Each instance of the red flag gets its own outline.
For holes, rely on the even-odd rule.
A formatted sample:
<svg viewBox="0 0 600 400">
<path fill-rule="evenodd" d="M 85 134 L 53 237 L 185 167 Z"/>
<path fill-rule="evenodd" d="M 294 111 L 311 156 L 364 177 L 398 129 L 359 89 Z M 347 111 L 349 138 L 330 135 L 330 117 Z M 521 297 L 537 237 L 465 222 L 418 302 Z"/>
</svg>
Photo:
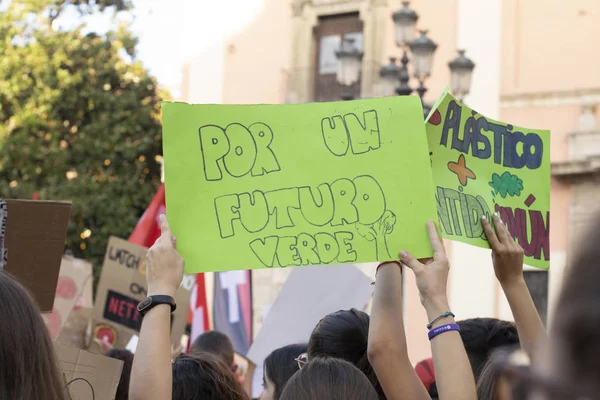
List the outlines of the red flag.
<svg viewBox="0 0 600 400">
<path fill-rule="evenodd" d="M 166 213 L 165 188 L 163 183 L 159 189 L 141 218 L 127 241 L 146 247 L 151 247 L 160 236 L 159 216 Z M 187 323 L 196 328 L 197 335 L 209 329 L 209 321 L 206 294 L 204 274 L 197 274 L 196 279 L 196 284 L 193 291 Z M 204 327 L 202 331 L 198 332 L 200 327 Z"/>
<path fill-rule="evenodd" d="M 191 330 L 190 339 L 188 344 L 188 348 L 199 335 L 209 330 L 210 330 L 205 283 L 205 278 L 203 273 L 196 274 L 196 284 L 193 290 L 190 302 L 190 313 L 188 319 L 188 323 L 191 323 Z"/>
<path fill-rule="evenodd" d="M 159 216 L 166 213 L 165 192 L 164 183 L 160 187 L 150 204 L 138 222 L 128 241 L 135 244 L 150 248 L 160 236 Z"/>
</svg>

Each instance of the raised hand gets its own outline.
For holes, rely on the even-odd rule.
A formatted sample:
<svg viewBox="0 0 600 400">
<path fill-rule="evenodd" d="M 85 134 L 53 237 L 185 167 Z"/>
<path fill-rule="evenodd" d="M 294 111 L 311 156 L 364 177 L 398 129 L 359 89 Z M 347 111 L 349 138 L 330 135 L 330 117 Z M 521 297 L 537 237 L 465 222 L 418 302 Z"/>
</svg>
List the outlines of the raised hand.
<svg viewBox="0 0 600 400">
<path fill-rule="evenodd" d="M 419 261 L 411 254 L 406 251 L 400 252 L 402 264 L 404 264 L 414 272 L 422 304 L 427 310 L 428 306 L 441 302 L 447 303 L 447 293 L 446 289 L 449 271 L 449 264 L 442 241 L 439 238 L 434 223 L 428 220 L 427 227 L 431 244 L 434 251 L 433 258 L 426 259 Z"/>
<path fill-rule="evenodd" d="M 497 213 L 494 213 L 493 220 L 496 232 L 495 233 L 486 217 L 482 215 L 482 222 L 484 230 L 492 251 L 492 258 L 495 274 L 501 285 L 516 283 L 523 279 L 523 268 L 524 252 L 522 248 L 514 239 L 509 232 L 505 224 L 499 218 Z"/>
<path fill-rule="evenodd" d="M 166 216 L 160 215 L 160 221 L 161 235 L 149 250 L 147 256 L 146 271 L 146 275 L 148 286 L 148 295 L 169 295 L 173 298 L 183 279 L 184 261 L 175 248 L 175 238 L 173 238 Z"/>
</svg>

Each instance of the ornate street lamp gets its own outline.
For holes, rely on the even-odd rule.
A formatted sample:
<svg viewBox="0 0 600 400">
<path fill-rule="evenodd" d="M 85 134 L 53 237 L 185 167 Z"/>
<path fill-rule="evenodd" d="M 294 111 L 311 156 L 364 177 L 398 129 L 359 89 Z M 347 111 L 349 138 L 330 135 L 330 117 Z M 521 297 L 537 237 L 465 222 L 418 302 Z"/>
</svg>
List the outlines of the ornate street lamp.
<svg viewBox="0 0 600 400">
<path fill-rule="evenodd" d="M 403 7 L 391 15 L 395 25 L 395 30 L 396 42 L 399 47 L 404 48 L 409 45 L 412 40 L 414 39 L 416 31 L 416 26 L 419 16 L 415 11 L 409 8 L 410 1 L 402 1 Z"/>
<path fill-rule="evenodd" d="M 424 86 L 424 82 L 431 74 L 431 70 L 433 62 L 433 55 L 438 46 L 427 36 L 427 30 L 420 30 L 420 36 L 409 44 L 413 58 L 413 75 L 419 82 L 419 87 L 416 89 L 422 101 L 424 95 L 427 90 Z"/>
<path fill-rule="evenodd" d="M 394 91 L 399 95 L 409 95 L 414 91 L 409 85 L 410 76 L 408 70 L 409 59 L 408 54 L 409 49 L 412 57 L 413 76 L 418 80 L 419 84 L 417 90 L 422 103 L 426 117 L 431 107 L 423 103 L 423 99 L 426 92 L 425 81 L 432 74 L 433 57 L 438 45 L 429 38 L 426 30 L 421 30 L 419 36 L 415 38 L 416 26 L 419 16 L 415 11 L 409 8 L 409 1 L 402 1 L 403 7 L 392 15 L 395 27 L 396 43 L 403 53 L 400 62 L 400 66 L 397 65 L 395 59 L 391 59 L 391 63 L 381 67 L 380 74 L 382 87 L 386 94 L 390 94 L 394 79 L 399 80 L 400 84 Z M 461 99 L 470 92 L 471 77 L 475 64 L 464 55 L 464 51 L 459 50 L 459 56 L 450 62 L 452 85 L 453 93 Z"/>
<path fill-rule="evenodd" d="M 353 96 L 350 89 L 351 86 L 359 81 L 362 63 L 363 53 L 355 44 L 355 40 L 351 38 L 343 38 L 341 46 L 339 50 L 334 53 L 338 59 L 336 76 L 337 82 L 343 87 L 342 96 L 342 100 L 352 100 Z"/>
<path fill-rule="evenodd" d="M 396 88 L 402 69 L 398 65 L 395 57 L 390 57 L 390 63 L 387 65 L 381 68 L 380 72 L 382 91 L 381 95 L 386 96 L 393 96 L 396 92 Z"/>
<path fill-rule="evenodd" d="M 407 53 L 408 46 L 414 40 L 416 29 L 416 24 L 419 17 L 415 11 L 409 8 L 410 1 L 403 1 L 403 7 L 394 13 L 392 17 L 395 27 L 396 44 L 403 50 L 403 55 L 401 59 L 400 58 L 401 64 L 399 75 L 400 85 L 396 90 L 397 95 L 408 95 L 412 93 L 412 90 L 408 84 L 409 79 L 409 75 L 407 67 L 409 60 Z"/>
<path fill-rule="evenodd" d="M 458 50 L 459 55 L 453 60 L 448 63 L 451 73 L 451 87 L 453 92 L 460 100 L 462 102 L 464 98 L 470 91 L 472 75 L 472 72 L 475 66 L 474 62 L 465 56 L 465 50 Z"/>
</svg>

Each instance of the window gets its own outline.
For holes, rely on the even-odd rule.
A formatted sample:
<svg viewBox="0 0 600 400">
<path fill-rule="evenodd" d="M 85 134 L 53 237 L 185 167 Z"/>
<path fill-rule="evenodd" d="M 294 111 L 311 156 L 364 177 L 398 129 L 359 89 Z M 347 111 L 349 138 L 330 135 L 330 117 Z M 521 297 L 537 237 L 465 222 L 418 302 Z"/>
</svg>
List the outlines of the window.
<svg viewBox="0 0 600 400">
<path fill-rule="evenodd" d="M 531 294 L 534 304 L 544 324 L 546 326 L 548 310 L 548 271 L 527 271 L 526 269 L 523 273 L 526 284 Z"/>
<path fill-rule="evenodd" d="M 335 53 L 339 48 L 343 38 L 353 39 L 356 47 L 363 50 L 363 44 L 362 21 L 360 21 L 358 13 L 352 13 L 321 17 L 315 31 L 316 48 L 315 95 L 315 101 L 339 101 L 342 93 L 342 88 L 336 80 L 337 60 Z M 357 98 L 360 97 L 360 78 L 359 81 L 350 88 L 350 92 Z"/>
</svg>

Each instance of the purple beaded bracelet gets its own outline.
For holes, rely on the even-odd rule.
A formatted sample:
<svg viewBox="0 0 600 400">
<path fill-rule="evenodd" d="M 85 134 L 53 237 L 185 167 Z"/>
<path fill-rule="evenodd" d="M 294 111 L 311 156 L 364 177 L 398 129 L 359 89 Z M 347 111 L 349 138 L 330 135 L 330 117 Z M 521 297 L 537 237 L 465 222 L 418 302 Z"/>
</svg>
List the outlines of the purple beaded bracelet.
<svg viewBox="0 0 600 400">
<path fill-rule="evenodd" d="M 440 334 L 451 331 L 460 331 L 459 325 L 455 324 L 445 324 L 447 325 L 442 325 L 433 329 L 432 329 L 428 332 L 428 336 L 430 341 L 435 337 Z"/>
</svg>

